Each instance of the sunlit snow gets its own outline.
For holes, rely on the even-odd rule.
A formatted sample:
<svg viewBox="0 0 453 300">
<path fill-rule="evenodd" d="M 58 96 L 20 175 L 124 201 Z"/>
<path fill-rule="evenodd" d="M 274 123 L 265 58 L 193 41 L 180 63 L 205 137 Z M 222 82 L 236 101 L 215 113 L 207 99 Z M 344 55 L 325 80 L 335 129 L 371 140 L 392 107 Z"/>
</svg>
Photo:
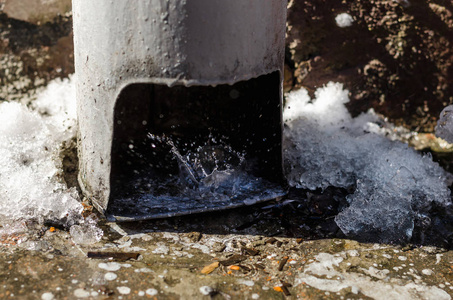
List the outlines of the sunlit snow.
<svg viewBox="0 0 453 300">
<path fill-rule="evenodd" d="M 38 100 L 34 102 L 36 109 L 32 110 L 21 104 L 13 102 L 0 104 L 0 119 L 2 123 L 0 127 L 0 203 L 2 208 L 0 212 L 0 219 L 2 224 L 23 219 L 34 219 L 41 223 L 50 220 L 66 225 L 70 225 L 76 221 L 82 209 L 76 189 L 68 189 L 62 178 L 62 163 L 59 157 L 60 146 L 64 141 L 72 138 L 75 133 L 74 88 L 70 78 L 62 81 L 54 81 L 38 96 Z"/>
<path fill-rule="evenodd" d="M 332 82 L 316 91 L 315 98 L 311 100 L 306 90 L 299 90 L 288 95 L 284 113 L 286 123 L 284 156 L 288 182 L 291 186 L 313 190 L 318 188 L 324 189 L 330 186 L 354 189 L 354 193 L 347 197 L 348 206 L 336 216 L 335 221 L 342 231 L 349 236 L 385 241 L 406 241 L 411 238 L 415 221 L 429 222 L 429 212 L 433 204 L 443 207 L 450 205 L 451 201 L 446 172 L 428 156 L 422 156 L 404 143 L 393 141 L 380 134 L 385 133 L 377 124 L 380 118 L 371 111 L 353 119 L 343 104 L 349 102 L 348 91 L 343 89 L 341 84 Z"/>
<path fill-rule="evenodd" d="M 338 26 L 342 28 L 353 26 L 352 25 L 354 21 L 354 20 L 350 14 L 346 13 L 340 13 L 342 14 L 338 14 L 335 19 L 337 26 Z"/>
</svg>

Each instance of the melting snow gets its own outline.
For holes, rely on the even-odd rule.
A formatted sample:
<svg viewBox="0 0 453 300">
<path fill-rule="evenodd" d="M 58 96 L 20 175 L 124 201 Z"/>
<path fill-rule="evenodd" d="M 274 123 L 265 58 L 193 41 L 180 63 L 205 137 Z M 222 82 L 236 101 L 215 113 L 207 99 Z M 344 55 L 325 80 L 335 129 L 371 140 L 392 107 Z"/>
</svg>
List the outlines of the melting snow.
<svg viewBox="0 0 453 300">
<path fill-rule="evenodd" d="M 80 225 L 75 225 L 71 226 L 70 230 L 70 234 L 72 238 L 73 241 L 77 244 L 86 244 L 86 245 L 95 243 L 101 240 L 101 239 L 103 235 L 103 230 L 98 227 L 97 227 L 95 223 L 90 223 L 86 222 Z"/>
<path fill-rule="evenodd" d="M 311 99 L 305 89 L 289 93 L 284 113 L 286 124 L 284 132 L 285 138 L 284 148 L 285 167 L 289 184 L 297 188 L 314 189 L 324 189 L 330 186 L 356 189 L 347 199 L 348 204 L 335 219 L 342 231 L 350 237 L 372 237 L 384 241 L 407 240 L 411 238 L 415 222 L 429 220 L 429 211 L 434 204 L 444 208 L 451 203 L 446 173 L 428 156 L 421 156 L 405 144 L 388 139 L 384 135 L 390 132 L 372 111 L 352 119 L 345 106 L 349 100 L 347 91 L 343 89 L 341 84 L 330 83 L 316 91 L 315 99 Z M 0 104 L 0 167 L 0 222 L 6 231 L 8 222 L 33 219 L 42 223 L 49 220 L 67 226 L 77 225 L 70 230 L 74 240 L 79 243 L 91 243 L 99 240 L 102 235 L 91 222 L 85 223 L 81 218 L 82 205 L 75 189 L 68 189 L 62 178 L 62 163 L 59 154 L 61 145 L 75 136 L 76 115 L 73 79 L 54 80 L 29 108 L 21 104 L 12 102 Z M 450 113 L 446 111 L 438 128 L 440 135 L 447 138 Z M 167 249 L 158 246 L 155 251 L 168 254 Z"/>
<path fill-rule="evenodd" d="M 4 102 L 0 104 L 0 119 L 2 123 L 0 130 L 0 204 L 2 208 L 0 212 L 0 224 L 7 224 L 12 221 L 18 221 L 22 219 L 33 219 L 42 223 L 49 220 L 69 226 L 79 220 L 82 206 L 79 202 L 79 196 L 75 189 L 68 189 L 62 178 L 62 163 L 59 157 L 59 151 L 62 144 L 75 136 L 75 97 L 74 87 L 71 79 L 53 81 L 38 97 L 34 104 L 34 111 L 21 104 L 13 102 Z"/>
<path fill-rule="evenodd" d="M 446 173 L 438 164 L 433 162 L 430 156 L 422 156 L 405 144 L 385 138 L 386 130 L 378 125 L 381 120 L 371 111 L 353 119 L 344 105 L 349 101 L 348 92 L 339 83 L 330 83 L 315 92 L 315 99 L 311 100 L 306 90 L 299 90 L 288 95 L 283 117 L 286 123 L 284 152 L 286 173 L 289 184 L 294 187 L 314 190 L 319 188 L 324 189 L 330 186 L 342 188 L 355 188 L 355 192 L 347 198 L 348 206 L 336 216 L 335 221 L 344 233 L 351 237 L 361 237 L 385 242 L 411 239 L 415 221 L 429 222 L 429 211 L 434 204 L 444 208 L 451 204 L 450 192 Z"/>
<path fill-rule="evenodd" d="M 342 27 L 340 28 L 350 27 L 354 21 L 354 20 L 350 14 L 346 13 L 340 13 L 342 14 L 338 14 L 335 19 L 337 26 Z"/>
<path fill-rule="evenodd" d="M 436 135 L 451 143 L 453 143 L 453 105 L 452 105 L 445 107 L 442 111 L 435 130 L 436 130 Z"/>
</svg>

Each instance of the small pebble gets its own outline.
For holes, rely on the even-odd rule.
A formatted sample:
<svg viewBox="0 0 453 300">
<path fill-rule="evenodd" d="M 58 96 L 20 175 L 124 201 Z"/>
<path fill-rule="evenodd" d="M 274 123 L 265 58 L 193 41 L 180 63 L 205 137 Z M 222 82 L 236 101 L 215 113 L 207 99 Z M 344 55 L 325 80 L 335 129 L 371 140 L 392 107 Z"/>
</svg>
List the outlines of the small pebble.
<svg viewBox="0 0 453 300">
<path fill-rule="evenodd" d="M 259 294 L 253 293 L 255 294 L 252 294 L 251 298 L 252 296 L 252 299 L 259 299 L 260 298 Z"/>
<path fill-rule="evenodd" d="M 360 290 L 358 287 L 354 286 L 351 287 L 351 292 L 354 294 L 358 294 Z"/>
<path fill-rule="evenodd" d="M 433 271 L 429 269 L 423 269 L 422 272 L 424 275 L 428 275 L 428 276 L 433 274 Z"/>
<path fill-rule="evenodd" d="M 215 242 L 212 246 L 212 248 L 211 246 L 212 251 L 217 252 L 222 252 L 226 247 L 226 245 L 222 243 L 218 242 Z"/>
<path fill-rule="evenodd" d="M 194 242 L 197 242 L 201 240 L 202 236 L 203 235 L 199 232 L 192 232 L 188 234 L 189 239 Z"/>
<path fill-rule="evenodd" d="M 145 295 L 145 292 L 143 291 L 139 291 L 138 294 L 138 296 L 142 296 L 141 297 Z"/>
<path fill-rule="evenodd" d="M 407 257 L 403 256 L 398 256 L 398 259 L 402 261 L 406 261 L 407 259 Z"/>
<path fill-rule="evenodd" d="M 200 292 L 204 295 L 206 295 L 206 296 L 211 294 L 214 291 L 212 287 L 208 286 L 203 286 L 199 288 Z"/>
</svg>

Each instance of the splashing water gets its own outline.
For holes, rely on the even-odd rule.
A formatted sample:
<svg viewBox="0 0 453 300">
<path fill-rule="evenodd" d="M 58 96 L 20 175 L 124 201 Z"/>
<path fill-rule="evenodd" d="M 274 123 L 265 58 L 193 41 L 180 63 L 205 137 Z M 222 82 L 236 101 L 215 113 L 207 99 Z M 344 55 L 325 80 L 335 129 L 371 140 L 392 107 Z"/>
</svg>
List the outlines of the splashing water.
<svg viewBox="0 0 453 300">
<path fill-rule="evenodd" d="M 177 148 L 171 138 L 165 136 L 159 137 L 150 133 L 147 137 L 154 141 L 164 142 L 171 147 L 171 151 L 178 163 L 180 178 L 185 184 L 203 189 L 211 187 L 219 188 L 223 182 L 237 173 L 236 171 L 243 169 L 245 161 L 245 154 L 234 151 L 229 145 L 222 144 L 220 145 L 206 145 L 197 147 L 195 151 L 188 151 L 184 157 Z M 210 140 L 215 142 L 215 139 Z"/>
<path fill-rule="evenodd" d="M 136 219 L 155 217 L 164 217 L 236 207 L 244 204 L 249 205 L 281 196 L 286 193 L 279 185 L 262 178 L 252 175 L 253 166 L 245 160 L 245 154 L 234 150 L 226 143 L 218 142 L 213 138 L 209 138 L 205 144 L 184 152 L 177 148 L 176 144 L 171 138 L 164 135 L 147 134 L 153 148 L 163 148 L 164 152 L 172 153 L 172 159 L 177 163 L 179 171 L 177 175 L 173 174 L 157 174 L 153 171 L 148 171 L 148 174 L 140 173 L 124 184 L 134 187 L 132 191 L 119 196 L 119 200 L 114 199 L 110 213 L 117 220 L 123 220 L 123 216 Z M 119 193 L 124 189 L 119 188 Z"/>
</svg>

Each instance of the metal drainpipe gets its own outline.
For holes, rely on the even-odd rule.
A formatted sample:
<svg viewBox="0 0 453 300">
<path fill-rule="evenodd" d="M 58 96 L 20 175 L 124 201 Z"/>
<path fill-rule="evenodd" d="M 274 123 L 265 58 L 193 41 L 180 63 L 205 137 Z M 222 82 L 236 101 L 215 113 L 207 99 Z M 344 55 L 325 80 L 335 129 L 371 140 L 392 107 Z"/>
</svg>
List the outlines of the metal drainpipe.
<svg viewBox="0 0 453 300">
<path fill-rule="evenodd" d="M 155 212 L 152 208 L 124 213 L 111 209 L 115 201 L 117 207 L 121 207 L 122 196 L 118 199 L 115 184 L 137 173 L 133 165 L 129 170 L 127 165 L 144 163 L 153 166 L 145 157 L 149 151 L 143 151 L 130 161 L 126 156 L 132 148 L 151 144 L 149 136 L 182 138 L 186 135 L 201 140 L 213 137 L 219 139 L 224 137 L 249 157 L 255 159 L 263 170 L 257 172 L 277 185 L 283 185 L 281 145 L 281 115 L 286 9 L 287 2 L 283 0 L 143 0 L 122 1 L 100 0 L 73 0 L 74 39 L 75 43 L 75 65 L 77 80 L 78 122 L 79 182 L 85 195 L 92 199 L 94 206 L 111 220 L 139 220 L 228 208 L 270 199 L 285 193 L 283 188 L 272 194 L 261 193 L 261 197 L 252 201 L 227 202 L 182 209 L 173 203 L 173 210 Z M 155 172 L 151 170 L 147 173 L 151 180 Z M 169 159 L 164 155 L 156 160 Z M 136 187 L 130 186 L 132 195 Z M 125 145 L 131 148 L 124 150 Z"/>
</svg>

